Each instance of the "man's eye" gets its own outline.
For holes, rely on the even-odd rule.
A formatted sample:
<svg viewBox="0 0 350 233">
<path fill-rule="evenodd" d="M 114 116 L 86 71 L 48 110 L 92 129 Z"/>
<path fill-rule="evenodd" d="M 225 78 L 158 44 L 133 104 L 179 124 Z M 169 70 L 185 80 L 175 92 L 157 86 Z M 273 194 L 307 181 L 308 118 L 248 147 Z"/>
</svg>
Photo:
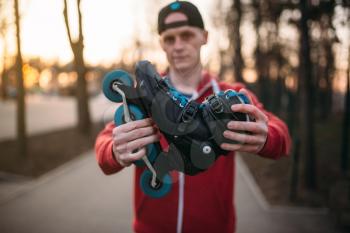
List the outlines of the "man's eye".
<svg viewBox="0 0 350 233">
<path fill-rule="evenodd" d="M 181 34 L 181 39 L 185 41 L 191 39 L 193 35 L 193 34 L 189 32 L 185 32 Z"/>
<path fill-rule="evenodd" d="M 175 40 L 175 38 L 171 36 L 166 37 L 164 38 L 164 42 L 168 44 L 173 44 Z"/>
</svg>

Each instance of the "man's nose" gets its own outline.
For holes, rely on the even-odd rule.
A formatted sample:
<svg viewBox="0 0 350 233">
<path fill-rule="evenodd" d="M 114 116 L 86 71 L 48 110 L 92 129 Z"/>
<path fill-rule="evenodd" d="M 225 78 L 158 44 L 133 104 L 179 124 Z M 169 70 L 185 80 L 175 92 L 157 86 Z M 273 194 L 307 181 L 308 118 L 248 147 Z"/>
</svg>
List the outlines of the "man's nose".
<svg viewBox="0 0 350 233">
<path fill-rule="evenodd" d="M 183 44 L 184 45 L 182 40 L 181 37 L 178 36 L 176 37 L 175 38 L 174 48 L 177 50 L 181 50 L 183 48 Z"/>
</svg>

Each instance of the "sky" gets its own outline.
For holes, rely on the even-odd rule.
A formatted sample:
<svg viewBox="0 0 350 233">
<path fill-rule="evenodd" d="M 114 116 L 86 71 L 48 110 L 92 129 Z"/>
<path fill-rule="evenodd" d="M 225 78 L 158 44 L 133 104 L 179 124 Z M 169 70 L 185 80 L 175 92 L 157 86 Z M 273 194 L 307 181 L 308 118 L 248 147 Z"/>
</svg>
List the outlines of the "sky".
<svg viewBox="0 0 350 233">
<path fill-rule="evenodd" d="M 87 62 L 92 65 L 112 63 L 118 59 L 121 51 L 124 49 L 132 46 L 133 39 L 136 35 L 143 40 L 159 42 L 156 35 L 150 35 L 150 26 L 156 23 L 158 9 L 170 2 L 166 0 L 149 0 L 145 1 L 141 0 L 82 0 L 81 6 L 83 21 L 83 30 L 85 46 L 84 55 Z M 38 56 L 47 60 L 58 60 L 63 63 L 69 62 L 72 58 L 72 54 L 68 39 L 63 16 L 63 0 L 19 0 L 22 18 L 21 25 L 22 32 L 21 37 L 22 52 L 25 57 L 36 57 Z M 75 0 L 68 0 L 69 7 L 68 12 L 73 34 L 76 38 L 78 26 Z M 193 0 L 203 14 L 205 22 L 209 22 L 209 15 L 207 13 L 211 6 L 212 1 L 208 0 Z M 14 54 L 16 50 L 15 45 L 14 28 L 11 28 L 7 40 L 8 53 Z M 10 3 L 8 12 L 8 18 L 12 18 L 13 9 Z M 2 54 L 3 46 L 3 42 L 0 38 L 0 54 Z"/>
<path fill-rule="evenodd" d="M 158 44 L 158 34 L 151 34 L 151 26 L 155 27 L 159 9 L 173 0 L 82 0 L 81 8 L 82 8 L 84 43 L 85 43 L 84 55 L 87 63 L 91 65 L 108 65 L 118 62 L 122 52 L 126 50 L 129 56 L 133 56 L 138 51 L 131 50 L 136 36 L 145 43 L 152 45 L 151 50 L 145 57 L 155 63 L 166 60 Z M 62 64 L 70 62 L 73 57 L 69 43 L 63 17 L 63 0 L 19 0 L 21 19 L 21 45 L 24 58 L 39 57 L 49 62 L 59 60 Z M 205 65 L 211 59 L 215 61 L 220 61 L 217 51 L 219 46 L 222 50 L 228 47 L 228 43 L 225 33 L 219 31 L 212 24 L 211 17 L 217 1 L 213 0 L 190 0 L 198 7 L 203 16 L 206 27 L 209 32 L 209 43 L 204 47 L 202 59 Z M 0 16 L 10 19 L 10 27 L 8 31 L 6 40 L 8 53 L 12 55 L 16 53 L 15 40 L 15 33 L 13 19 L 13 1 L 2 0 L 8 7 L 5 15 Z M 241 31 L 244 35 L 242 49 L 245 56 L 254 52 L 256 39 L 252 23 L 242 22 Z M 74 38 L 77 34 L 77 25 L 76 0 L 67 0 L 69 5 L 69 17 Z M 281 39 L 297 40 L 297 30 L 292 30 L 287 24 L 281 28 Z M 348 47 L 349 30 L 343 29 L 339 30 L 338 36 L 344 45 L 335 49 L 341 50 Z M 341 68 L 347 67 L 347 53 L 339 51 L 336 64 Z M 4 41 L 0 35 L 0 62 L 3 58 Z M 228 9 L 231 0 L 223 0 L 224 9 Z M 340 13 L 338 8 L 336 14 Z M 0 66 L 2 70 L 2 61 Z"/>
</svg>

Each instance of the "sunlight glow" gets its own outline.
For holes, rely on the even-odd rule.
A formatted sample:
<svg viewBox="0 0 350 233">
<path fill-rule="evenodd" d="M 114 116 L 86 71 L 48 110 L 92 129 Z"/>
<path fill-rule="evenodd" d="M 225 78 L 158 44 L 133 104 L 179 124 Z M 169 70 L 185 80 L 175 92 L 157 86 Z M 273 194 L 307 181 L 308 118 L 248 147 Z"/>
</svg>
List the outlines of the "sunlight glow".
<svg viewBox="0 0 350 233">
<path fill-rule="evenodd" d="M 103 0 L 99 1 L 83 1 L 81 6 L 83 22 L 83 30 L 85 46 L 85 57 L 89 63 L 97 63 L 115 59 L 118 55 L 117 51 L 123 47 L 123 43 L 130 37 L 133 30 L 132 10 L 127 1 L 112 1 Z M 52 1 L 42 0 L 31 0 L 28 8 L 23 10 L 24 16 L 22 20 L 22 37 L 23 53 L 28 56 L 41 56 L 42 58 L 51 60 L 57 59 L 63 62 L 69 62 L 72 58 L 72 54 L 68 39 L 63 16 L 63 0 L 57 0 Z M 75 1 L 68 1 L 68 9 L 70 24 L 72 30 L 73 40 L 77 38 L 78 25 Z"/>
<path fill-rule="evenodd" d="M 40 74 L 39 81 L 39 86 L 45 90 L 48 90 L 50 88 L 52 80 L 52 74 L 50 70 L 51 69 L 47 69 L 43 70 Z"/>
<path fill-rule="evenodd" d="M 68 72 L 70 73 L 62 72 L 64 73 L 60 73 L 57 78 L 58 79 L 58 83 L 60 87 L 67 87 L 73 85 L 77 79 L 77 74 L 74 72 Z"/>
<path fill-rule="evenodd" d="M 244 69 L 243 72 L 243 76 L 244 80 L 248 83 L 252 83 L 256 82 L 257 78 L 257 74 L 255 69 Z"/>
<path fill-rule="evenodd" d="M 26 63 L 23 67 L 24 83 L 24 84 L 26 88 L 30 88 L 37 84 L 38 82 L 39 76 L 39 72 L 35 69 L 27 64 Z"/>
<path fill-rule="evenodd" d="M 156 22 L 158 9 L 171 1 L 167 0 L 152 1 L 132 0 L 128 1 L 114 0 L 103 0 L 97 1 L 83 0 L 81 4 L 82 17 L 83 21 L 84 49 L 84 56 L 88 64 L 93 65 L 108 65 L 118 62 L 121 58 L 122 52 L 127 49 L 133 53 L 134 39 L 138 38 L 155 49 L 152 52 L 160 51 L 157 34 L 151 34 L 156 28 Z M 70 62 L 73 58 L 73 56 L 69 42 L 63 15 L 63 0 L 20 0 L 21 22 L 21 37 L 22 52 L 25 58 L 39 57 L 50 63 L 57 60 L 62 64 Z M 78 34 L 78 18 L 76 8 L 76 0 L 68 0 L 68 13 L 73 39 L 76 39 Z M 208 0 L 193 0 L 203 14 L 204 20 L 208 29 L 212 28 L 210 21 L 210 16 L 207 12 L 211 7 L 213 3 Z M 9 54 L 15 54 L 16 50 L 15 45 L 15 32 L 13 23 L 8 32 L 7 38 L 9 50 Z M 203 62 L 209 62 L 208 54 L 218 46 L 213 43 L 209 43 L 204 50 Z M 13 21 L 13 6 L 9 4 L 8 10 L 10 21 Z M 152 59 L 165 58 L 158 55 L 152 55 Z M 0 38 L 0 45 L 3 44 L 2 38 Z M 1 47 L 0 54 L 4 53 Z"/>
</svg>

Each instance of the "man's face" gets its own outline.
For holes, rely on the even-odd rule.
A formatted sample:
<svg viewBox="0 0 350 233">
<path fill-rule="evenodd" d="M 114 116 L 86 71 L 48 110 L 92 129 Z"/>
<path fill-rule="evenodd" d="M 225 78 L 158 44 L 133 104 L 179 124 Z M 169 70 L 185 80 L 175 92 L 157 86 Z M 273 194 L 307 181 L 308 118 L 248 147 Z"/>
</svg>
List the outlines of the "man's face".
<svg viewBox="0 0 350 233">
<path fill-rule="evenodd" d="M 166 54 L 170 67 L 175 69 L 179 71 L 187 71 L 197 66 L 200 62 L 200 50 L 202 45 L 206 44 L 207 40 L 207 32 L 196 27 L 190 26 L 179 26 L 181 27 L 172 28 L 168 29 L 161 33 L 160 38 L 161 47 L 162 47 Z M 187 19 L 185 15 L 181 13 L 172 13 L 165 19 L 165 23 L 173 23 L 178 21 L 182 21 Z"/>
</svg>

